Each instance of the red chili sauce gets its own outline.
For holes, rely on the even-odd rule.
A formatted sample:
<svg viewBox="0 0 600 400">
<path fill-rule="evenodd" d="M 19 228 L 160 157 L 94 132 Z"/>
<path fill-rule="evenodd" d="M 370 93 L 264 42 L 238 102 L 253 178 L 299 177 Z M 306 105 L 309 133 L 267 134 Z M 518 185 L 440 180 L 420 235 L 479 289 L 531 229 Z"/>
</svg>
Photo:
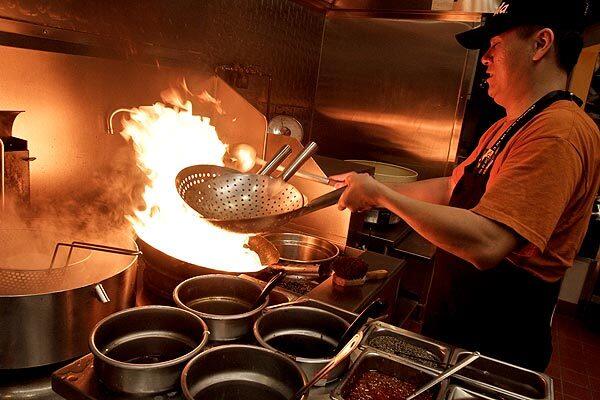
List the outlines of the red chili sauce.
<svg viewBox="0 0 600 400">
<path fill-rule="evenodd" d="M 356 380 L 352 382 L 351 387 L 344 398 L 347 400 L 404 400 L 411 395 L 421 386 L 417 383 L 411 382 L 409 378 L 405 381 L 392 376 L 375 371 L 369 371 L 364 373 Z M 427 391 L 416 398 L 418 400 L 432 400 L 433 398 L 431 391 Z"/>
</svg>

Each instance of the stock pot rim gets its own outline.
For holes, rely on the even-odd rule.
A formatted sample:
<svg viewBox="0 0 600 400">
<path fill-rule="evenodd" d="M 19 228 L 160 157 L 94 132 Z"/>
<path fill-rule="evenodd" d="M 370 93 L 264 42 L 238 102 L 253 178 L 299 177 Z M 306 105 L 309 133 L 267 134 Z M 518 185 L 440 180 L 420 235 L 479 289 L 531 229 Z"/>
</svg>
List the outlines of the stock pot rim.
<svg viewBox="0 0 600 400">
<path fill-rule="evenodd" d="M 256 283 L 240 277 L 236 276 L 221 274 L 209 274 L 207 275 L 202 275 L 189 278 L 177 285 L 173 292 L 173 299 L 179 308 L 183 309 L 203 318 L 214 320 L 226 321 L 233 320 L 239 320 L 255 316 L 257 314 L 261 313 L 269 303 L 269 296 L 266 297 L 264 301 L 260 306 L 248 311 L 244 313 L 227 315 L 211 314 L 195 310 L 183 303 L 179 297 L 179 293 L 186 284 L 189 285 L 191 281 L 196 281 L 207 280 L 216 276 L 239 281 L 250 284 L 258 289 L 259 294 L 263 289 Z"/>
<path fill-rule="evenodd" d="M 191 359 L 200 353 L 206 344 L 210 333 L 206 324 L 199 316 L 189 311 L 177 307 L 157 305 L 147 305 L 149 306 L 134 307 L 119 311 L 104 318 L 95 325 L 91 333 L 88 341 L 90 349 L 94 356 L 109 365 L 115 367 L 130 370 L 154 370 L 177 365 Z M 174 359 L 156 363 L 148 364 L 138 364 L 125 362 L 116 360 L 107 356 L 100 351 L 96 345 L 94 339 L 99 328 L 108 321 L 122 315 L 148 309 L 167 310 L 174 312 L 184 313 L 191 317 L 198 322 L 199 322 L 203 330 L 201 342 L 196 347 L 189 352 L 181 356 Z"/>
<path fill-rule="evenodd" d="M 265 348 L 276 352 L 294 360 L 294 361 L 309 364 L 319 364 L 326 363 L 332 360 L 335 357 L 311 358 L 303 357 L 284 352 L 275 348 L 267 343 L 263 338 L 263 335 L 258 330 L 261 320 L 268 315 L 281 310 L 281 311 L 291 309 L 308 310 L 320 312 L 333 317 L 343 323 L 346 327 L 350 327 L 350 323 L 339 316 L 329 311 L 314 307 L 298 305 L 286 305 L 269 310 L 259 317 L 254 324 L 253 329 L 254 336 L 261 346 Z"/>
<path fill-rule="evenodd" d="M 276 357 L 281 361 L 292 367 L 295 371 L 299 373 L 304 385 L 309 381 L 305 372 L 294 360 L 284 353 L 264 347 L 254 345 L 242 344 L 226 344 L 209 349 L 196 355 L 188 361 L 183 370 L 180 377 L 180 384 L 182 391 L 187 398 L 193 398 L 192 394 L 191 394 L 187 380 L 189 371 L 197 362 L 197 360 L 210 354 L 231 349 L 260 351 L 270 355 Z M 301 397 L 303 400 L 307 398 L 307 394 Z"/>
</svg>

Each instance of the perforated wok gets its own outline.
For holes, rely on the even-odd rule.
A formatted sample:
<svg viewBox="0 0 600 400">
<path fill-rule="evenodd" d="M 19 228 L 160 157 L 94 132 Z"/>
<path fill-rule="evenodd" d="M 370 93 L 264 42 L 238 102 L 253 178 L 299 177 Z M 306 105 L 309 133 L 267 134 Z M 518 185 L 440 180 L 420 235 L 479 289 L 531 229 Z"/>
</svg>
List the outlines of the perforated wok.
<svg viewBox="0 0 600 400">
<path fill-rule="evenodd" d="M 190 179 L 183 176 L 180 182 L 186 181 L 186 185 L 178 185 L 179 193 L 186 203 L 213 224 L 226 230 L 241 233 L 254 234 L 267 232 L 293 219 L 331 205 L 336 204 L 344 190 L 343 188 L 328 193 L 308 203 L 302 193 L 294 186 L 286 182 L 316 150 L 318 146 L 313 142 L 298 156 L 279 178 L 254 174 L 227 174 L 208 179 L 203 177 Z"/>
<path fill-rule="evenodd" d="M 190 205 L 193 201 L 195 192 L 195 188 L 198 182 L 210 184 L 215 179 L 224 175 L 239 174 L 239 171 L 230 168 L 213 165 L 196 165 L 187 167 L 180 171 L 176 177 L 175 184 L 178 192 L 184 201 Z M 259 175 L 267 175 L 274 171 L 292 152 L 291 146 L 285 144 L 273 157 L 270 161 L 265 164 L 257 173 Z"/>
</svg>

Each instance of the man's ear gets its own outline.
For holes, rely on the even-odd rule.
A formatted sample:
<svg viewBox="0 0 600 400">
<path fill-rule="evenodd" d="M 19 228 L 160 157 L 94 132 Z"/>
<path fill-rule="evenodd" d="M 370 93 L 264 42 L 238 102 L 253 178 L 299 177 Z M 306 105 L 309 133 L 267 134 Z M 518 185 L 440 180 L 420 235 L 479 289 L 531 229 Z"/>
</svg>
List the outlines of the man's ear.
<svg viewBox="0 0 600 400">
<path fill-rule="evenodd" d="M 534 37 L 535 40 L 534 45 L 535 46 L 532 58 L 533 61 L 538 61 L 542 59 L 550 50 L 553 44 L 555 39 L 554 33 L 550 28 L 545 28 L 538 31 L 537 32 Z"/>
</svg>

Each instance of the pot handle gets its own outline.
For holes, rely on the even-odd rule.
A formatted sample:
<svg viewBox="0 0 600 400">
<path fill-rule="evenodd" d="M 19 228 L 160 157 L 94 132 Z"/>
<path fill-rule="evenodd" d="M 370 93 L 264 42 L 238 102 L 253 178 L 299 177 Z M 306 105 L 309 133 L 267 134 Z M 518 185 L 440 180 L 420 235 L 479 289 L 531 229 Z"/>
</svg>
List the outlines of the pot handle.
<svg viewBox="0 0 600 400">
<path fill-rule="evenodd" d="M 133 250 L 91 243 L 78 241 L 74 241 L 71 243 L 66 243 L 60 242 L 56 244 L 51 260 L 49 267 L 51 270 L 54 266 L 57 254 L 60 247 L 70 247 L 64 267 L 68 266 L 74 248 L 78 248 L 87 249 L 94 251 L 106 252 L 115 254 L 136 256 L 143 254 L 138 250 Z"/>
<path fill-rule="evenodd" d="M 95 285 L 94 288 L 96 296 L 99 301 L 104 304 L 108 303 L 111 301 L 109 296 L 108 295 L 108 294 L 101 283 Z"/>
<path fill-rule="evenodd" d="M 298 301 L 297 300 L 293 300 L 293 301 L 277 304 L 270 306 L 265 307 L 262 312 L 262 314 L 266 314 L 273 311 L 283 307 L 286 307 L 292 305 L 297 305 Z"/>
</svg>

